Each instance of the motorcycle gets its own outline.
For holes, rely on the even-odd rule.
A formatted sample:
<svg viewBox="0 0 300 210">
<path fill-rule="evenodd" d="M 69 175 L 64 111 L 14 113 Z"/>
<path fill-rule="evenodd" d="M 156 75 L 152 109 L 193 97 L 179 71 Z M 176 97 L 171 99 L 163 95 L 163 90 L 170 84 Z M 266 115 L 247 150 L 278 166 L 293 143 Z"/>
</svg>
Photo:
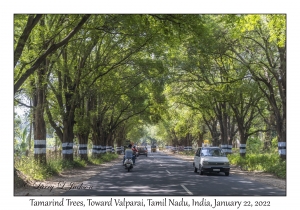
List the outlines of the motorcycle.
<svg viewBox="0 0 300 210">
<path fill-rule="evenodd" d="M 126 170 L 128 170 L 128 173 L 133 167 L 133 160 L 129 158 L 126 159 L 125 157 L 124 165 Z"/>
<path fill-rule="evenodd" d="M 133 167 L 133 152 L 130 150 L 125 150 L 125 155 L 124 166 L 127 171 L 128 169 L 128 173 Z"/>
</svg>

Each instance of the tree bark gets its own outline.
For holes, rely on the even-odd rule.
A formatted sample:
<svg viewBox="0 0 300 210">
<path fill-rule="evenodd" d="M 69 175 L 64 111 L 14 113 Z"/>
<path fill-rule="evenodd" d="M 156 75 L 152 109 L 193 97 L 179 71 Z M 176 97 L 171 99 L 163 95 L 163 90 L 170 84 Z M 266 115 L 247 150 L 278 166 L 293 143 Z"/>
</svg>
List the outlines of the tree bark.
<svg viewBox="0 0 300 210">
<path fill-rule="evenodd" d="M 121 154 L 122 153 L 122 149 L 123 143 L 126 138 L 125 131 L 125 125 L 123 124 L 118 128 L 116 138 L 116 152 L 117 154 Z"/>
<path fill-rule="evenodd" d="M 88 159 L 88 148 L 87 150 L 88 144 L 88 134 L 79 134 L 77 135 L 78 137 L 79 147 L 78 151 L 79 157 L 80 159 L 85 160 L 87 161 Z"/>
<path fill-rule="evenodd" d="M 45 92 L 43 83 L 44 79 L 43 79 L 45 75 L 44 76 L 45 70 L 42 68 L 37 71 L 38 76 L 37 77 L 37 85 L 35 97 L 34 97 L 36 101 L 36 106 L 34 112 L 34 121 L 35 119 L 34 128 L 34 156 L 37 161 L 41 163 L 46 163 L 46 126 L 44 118 L 44 106 Z"/>
<path fill-rule="evenodd" d="M 246 155 L 246 145 L 248 136 L 247 136 L 243 127 L 243 123 L 239 121 L 238 120 L 238 125 L 240 137 L 240 155 L 241 157 L 245 157 Z"/>
<path fill-rule="evenodd" d="M 280 76 L 278 79 L 279 86 L 279 90 L 282 102 L 282 113 L 281 118 L 277 119 L 277 125 L 278 141 L 278 148 L 281 159 L 285 161 L 286 159 L 286 47 L 284 46 L 285 47 L 280 47 L 278 48 L 280 60 Z"/>
<path fill-rule="evenodd" d="M 219 146 L 220 142 L 219 140 L 220 134 L 218 131 L 217 126 L 217 122 L 219 121 L 215 119 L 211 119 L 211 122 L 210 122 L 204 117 L 205 124 L 206 124 L 209 129 L 210 132 L 212 137 L 212 146 Z"/>
<path fill-rule="evenodd" d="M 197 143 L 198 147 L 202 147 L 202 145 L 204 142 L 204 136 L 206 133 L 204 124 L 202 127 L 202 131 L 199 131 L 198 134 L 198 142 Z"/>
</svg>

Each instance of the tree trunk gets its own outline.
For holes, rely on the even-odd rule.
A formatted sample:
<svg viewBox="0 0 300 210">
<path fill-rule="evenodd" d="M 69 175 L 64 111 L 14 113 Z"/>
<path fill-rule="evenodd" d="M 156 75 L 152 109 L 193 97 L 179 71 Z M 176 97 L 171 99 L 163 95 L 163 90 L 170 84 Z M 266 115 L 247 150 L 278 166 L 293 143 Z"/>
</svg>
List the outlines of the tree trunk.
<svg viewBox="0 0 300 210">
<path fill-rule="evenodd" d="M 30 116 L 29 114 L 30 118 L 30 125 L 28 139 L 28 150 L 27 155 L 28 157 L 31 152 L 31 143 L 32 133 L 33 127 L 32 129 L 33 125 L 33 121 L 32 112 L 34 111 L 30 110 Z M 30 106 L 32 106 L 32 101 L 30 98 Z"/>
<path fill-rule="evenodd" d="M 198 147 L 201 147 L 204 142 L 204 135 L 203 131 L 202 134 L 199 130 L 198 135 L 198 142 L 197 143 Z"/>
<path fill-rule="evenodd" d="M 125 139 L 126 139 L 125 132 L 125 125 L 123 125 L 119 127 L 116 138 L 116 145 L 117 143 L 116 147 L 117 145 L 116 150 L 117 154 L 121 154 L 123 150 L 122 147 L 123 144 L 122 144 Z"/>
<path fill-rule="evenodd" d="M 266 127 L 267 127 L 267 132 L 265 133 L 264 144 L 263 150 L 265 150 L 265 151 L 269 150 L 271 146 L 271 142 L 273 137 L 274 127 L 273 122 L 274 124 L 275 120 L 273 113 L 271 113 L 268 120 Z"/>
<path fill-rule="evenodd" d="M 73 160 L 73 142 L 74 138 L 73 127 L 73 123 L 69 122 L 68 120 L 64 120 L 63 125 L 63 133 L 62 150 L 62 156 L 64 160 L 74 161 Z"/>
<path fill-rule="evenodd" d="M 277 128 L 278 138 L 278 151 L 281 159 L 285 161 L 286 159 L 286 136 L 285 121 L 280 121 L 280 123 L 278 119 L 276 127 Z"/>
<path fill-rule="evenodd" d="M 113 142 L 112 138 L 113 136 L 111 131 L 108 131 L 107 135 L 105 136 L 107 136 L 106 139 L 106 145 L 105 143 L 106 147 L 106 153 L 111 153 L 112 152 Z"/>
<path fill-rule="evenodd" d="M 277 118 L 280 123 L 278 122 L 276 123 L 278 127 L 277 126 L 278 140 L 278 149 L 281 159 L 285 161 L 286 159 L 286 48 L 284 44 L 284 47 L 280 47 L 278 48 L 280 60 L 280 76 L 278 79 L 279 86 L 279 90 L 282 101 L 282 113 L 281 118 Z"/>
<path fill-rule="evenodd" d="M 234 138 L 237 132 L 236 125 L 233 119 L 233 118 L 234 117 L 228 119 L 228 138 L 229 138 L 227 146 L 227 153 L 230 154 L 232 153 L 232 149 L 233 143 Z"/>
<path fill-rule="evenodd" d="M 101 126 L 97 119 L 96 121 L 95 119 L 93 126 L 92 127 L 92 141 L 93 145 L 92 152 L 93 157 L 100 157 L 101 155 L 101 154 L 105 153 L 106 149 L 106 145 L 105 144 L 103 135 L 101 130 Z"/>
<path fill-rule="evenodd" d="M 79 134 L 78 137 L 79 145 L 78 152 L 80 159 L 84 160 L 88 160 L 88 154 L 87 150 L 88 140 L 88 134 Z"/>
<path fill-rule="evenodd" d="M 246 137 L 243 129 L 241 128 L 239 129 L 240 139 L 240 148 L 239 146 L 240 150 L 240 155 L 241 157 L 245 157 L 246 155 L 246 147 L 247 137 Z"/>
<path fill-rule="evenodd" d="M 37 161 L 42 163 L 46 163 L 46 126 L 44 118 L 44 104 L 45 94 L 43 82 L 44 81 L 43 79 L 45 71 L 43 68 L 42 68 L 37 71 L 37 87 L 35 92 L 34 101 L 35 108 L 34 113 L 34 122 L 35 120 L 34 127 L 34 157 Z"/>
<path fill-rule="evenodd" d="M 221 141 L 221 148 L 226 152 L 227 152 L 228 138 L 228 119 L 227 110 L 227 106 L 225 102 L 222 102 L 217 104 L 215 110 L 217 111 L 217 115 L 220 127 Z M 220 145 L 216 145 L 214 146 L 218 146 Z"/>
<path fill-rule="evenodd" d="M 96 132 L 94 131 L 93 130 L 92 137 L 92 156 L 95 157 L 99 156 L 101 152 L 102 148 L 99 141 L 99 138 Z"/>
<path fill-rule="evenodd" d="M 204 125 L 202 127 L 202 131 L 199 131 L 198 134 L 198 143 L 197 141 L 198 147 L 202 147 L 202 145 L 204 142 L 204 136 L 207 132 Z"/>
<path fill-rule="evenodd" d="M 46 164 L 46 126 L 44 118 L 45 97 L 46 83 L 46 79 L 47 65 L 48 63 L 46 59 L 44 59 L 39 66 L 38 70 L 36 71 L 37 75 L 36 83 L 36 87 L 34 99 L 36 100 L 34 104 L 35 105 L 34 116 L 35 120 L 34 129 L 34 159 L 41 163 Z M 41 21 L 41 25 L 43 28 L 44 24 L 44 20 Z M 43 39 L 44 34 L 42 32 L 40 35 Z M 45 49 L 48 46 L 44 46 Z"/>
<path fill-rule="evenodd" d="M 217 121 L 215 121 L 212 126 L 212 132 L 211 130 L 212 140 L 213 138 L 212 142 L 212 146 L 219 146 L 220 141 L 219 140 L 220 134 L 217 129 Z"/>
</svg>

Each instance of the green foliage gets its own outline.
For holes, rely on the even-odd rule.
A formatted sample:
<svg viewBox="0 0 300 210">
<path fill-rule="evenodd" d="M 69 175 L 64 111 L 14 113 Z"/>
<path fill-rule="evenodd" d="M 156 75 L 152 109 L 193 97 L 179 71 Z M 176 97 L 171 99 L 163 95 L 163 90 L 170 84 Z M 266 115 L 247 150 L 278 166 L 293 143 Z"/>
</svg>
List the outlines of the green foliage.
<svg viewBox="0 0 300 210">
<path fill-rule="evenodd" d="M 104 163 L 107 162 L 111 161 L 117 158 L 118 158 L 118 154 L 114 153 L 106 153 L 104 154 L 99 157 L 89 156 L 89 162 L 93 164 L 99 165 Z"/>
<path fill-rule="evenodd" d="M 242 157 L 238 154 L 234 154 L 228 155 L 228 159 L 229 159 L 231 164 L 239 166 L 244 170 L 253 171 L 259 171 L 268 172 L 273 174 L 281 178 L 286 178 L 286 162 L 281 160 L 279 155 L 277 154 L 279 153 L 266 153 L 264 154 L 246 154 L 245 158 Z"/>
<path fill-rule="evenodd" d="M 248 139 L 247 142 L 247 153 L 256 154 L 260 153 L 263 147 L 263 142 L 258 138 L 257 138 L 252 137 Z"/>
<path fill-rule="evenodd" d="M 275 149 L 273 148 L 278 149 L 278 137 L 276 137 L 272 139 L 271 144 L 272 148 Z"/>
<path fill-rule="evenodd" d="M 90 158 L 89 156 L 89 162 L 96 165 L 100 165 L 104 163 L 103 159 L 96 157 L 91 156 Z"/>
<path fill-rule="evenodd" d="M 29 156 L 31 157 L 27 157 L 15 158 L 15 168 L 22 172 L 24 174 L 32 179 L 37 180 L 45 180 L 50 177 L 54 175 L 58 174 L 65 170 L 75 168 L 82 167 L 86 166 L 86 162 L 77 158 L 75 158 L 73 162 L 61 159 L 48 159 L 46 164 L 41 164 L 37 163 L 33 156 Z"/>
<path fill-rule="evenodd" d="M 270 36 L 269 41 L 271 42 L 275 42 L 280 47 L 284 47 L 286 43 L 286 15 L 280 14 L 271 14 L 266 16 L 266 20 L 268 24 L 268 28 L 270 32 Z"/>
<path fill-rule="evenodd" d="M 60 158 L 57 159 L 53 158 L 48 158 L 46 164 L 40 164 L 35 161 L 33 156 L 27 157 L 15 158 L 15 168 L 22 172 L 25 175 L 34 180 L 45 180 L 50 177 L 58 174 L 65 170 L 76 168 L 85 167 L 89 162 L 95 164 L 103 164 L 104 162 L 108 162 L 117 158 L 118 156 L 117 154 L 113 153 L 107 153 L 99 158 L 92 158 L 90 157 L 88 162 L 80 159 L 81 158 L 75 157 L 73 161 L 70 161 L 64 160 Z"/>
<path fill-rule="evenodd" d="M 137 121 L 132 121 L 132 125 L 130 122 L 130 128 L 128 132 L 126 137 L 132 141 L 136 142 L 147 135 L 147 130 L 146 126 L 144 126 L 142 121 L 139 121 L 135 120 Z M 126 124 L 129 125 L 129 123 Z"/>
<path fill-rule="evenodd" d="M 15 155 L 24 155 L 26 151 L 28 148 L 28 142 L 27 144 L 28 135 L 27 126 L 22 130 L 19 128 L 15 128 L 15 132 L 14 147 Z"/>
<path fill-rule="evenodd" d="M 193 150 L 189 151 L 178 151 L 178 154 L 183 155 L 190 156 L 194 156 L 195 155 L 195 151 Z"/>
<path fill-rule="evenodd" d="M 286 36 L 286 14 L 269 14 L 265 15 L 249 14 L 245 14 L 243 15 L 226 15 L 218 16 L 217 18 L 221 23 L 225 23 L 225 25 L 229 30 L 230 35 L 234 38 L 241 38 L 242 35 L 248 32 L 253 31 L 259 29 L 263 29 L 269 33 L 268 41 L 276 43 L 280 47 L 285 46 Z"/>
<path fill-rule="evenodd" d="M 117 158 L 118 156 L 118 154 L 114 153 L 105 153 L 101 158 L 104 162 L 108 162 Z"/>
</svg>

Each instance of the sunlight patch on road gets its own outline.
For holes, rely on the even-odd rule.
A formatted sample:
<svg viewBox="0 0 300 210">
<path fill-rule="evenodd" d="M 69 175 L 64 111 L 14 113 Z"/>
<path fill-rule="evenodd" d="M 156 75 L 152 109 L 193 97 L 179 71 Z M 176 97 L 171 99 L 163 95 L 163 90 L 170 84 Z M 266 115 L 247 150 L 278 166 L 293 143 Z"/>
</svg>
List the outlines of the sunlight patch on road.
<svg viewBox="0 0 300 210">
<path fill-rule="evenodd" d="M 254 182 L 246 181 L 239 181 L 237 182 L 246 183 L 252 183 Z"/>
<path fill-rule="evenodd" d="M 164 189 L 160 187 L 159 188 L 147 186 L 126 186 L 126 189 L 125 187 L 121 189 L 125 194 L 126 196 L 126 192 L 133 193 L 156 193 L 167 194 L 176 192 L 176 190 L 168 189 L 169 188 Z M 109 190 L 116 190 L 120 191 L 120 187 L 119 186 L 115 186 L 113 187 L 109 187 Z"/>
</svg>

